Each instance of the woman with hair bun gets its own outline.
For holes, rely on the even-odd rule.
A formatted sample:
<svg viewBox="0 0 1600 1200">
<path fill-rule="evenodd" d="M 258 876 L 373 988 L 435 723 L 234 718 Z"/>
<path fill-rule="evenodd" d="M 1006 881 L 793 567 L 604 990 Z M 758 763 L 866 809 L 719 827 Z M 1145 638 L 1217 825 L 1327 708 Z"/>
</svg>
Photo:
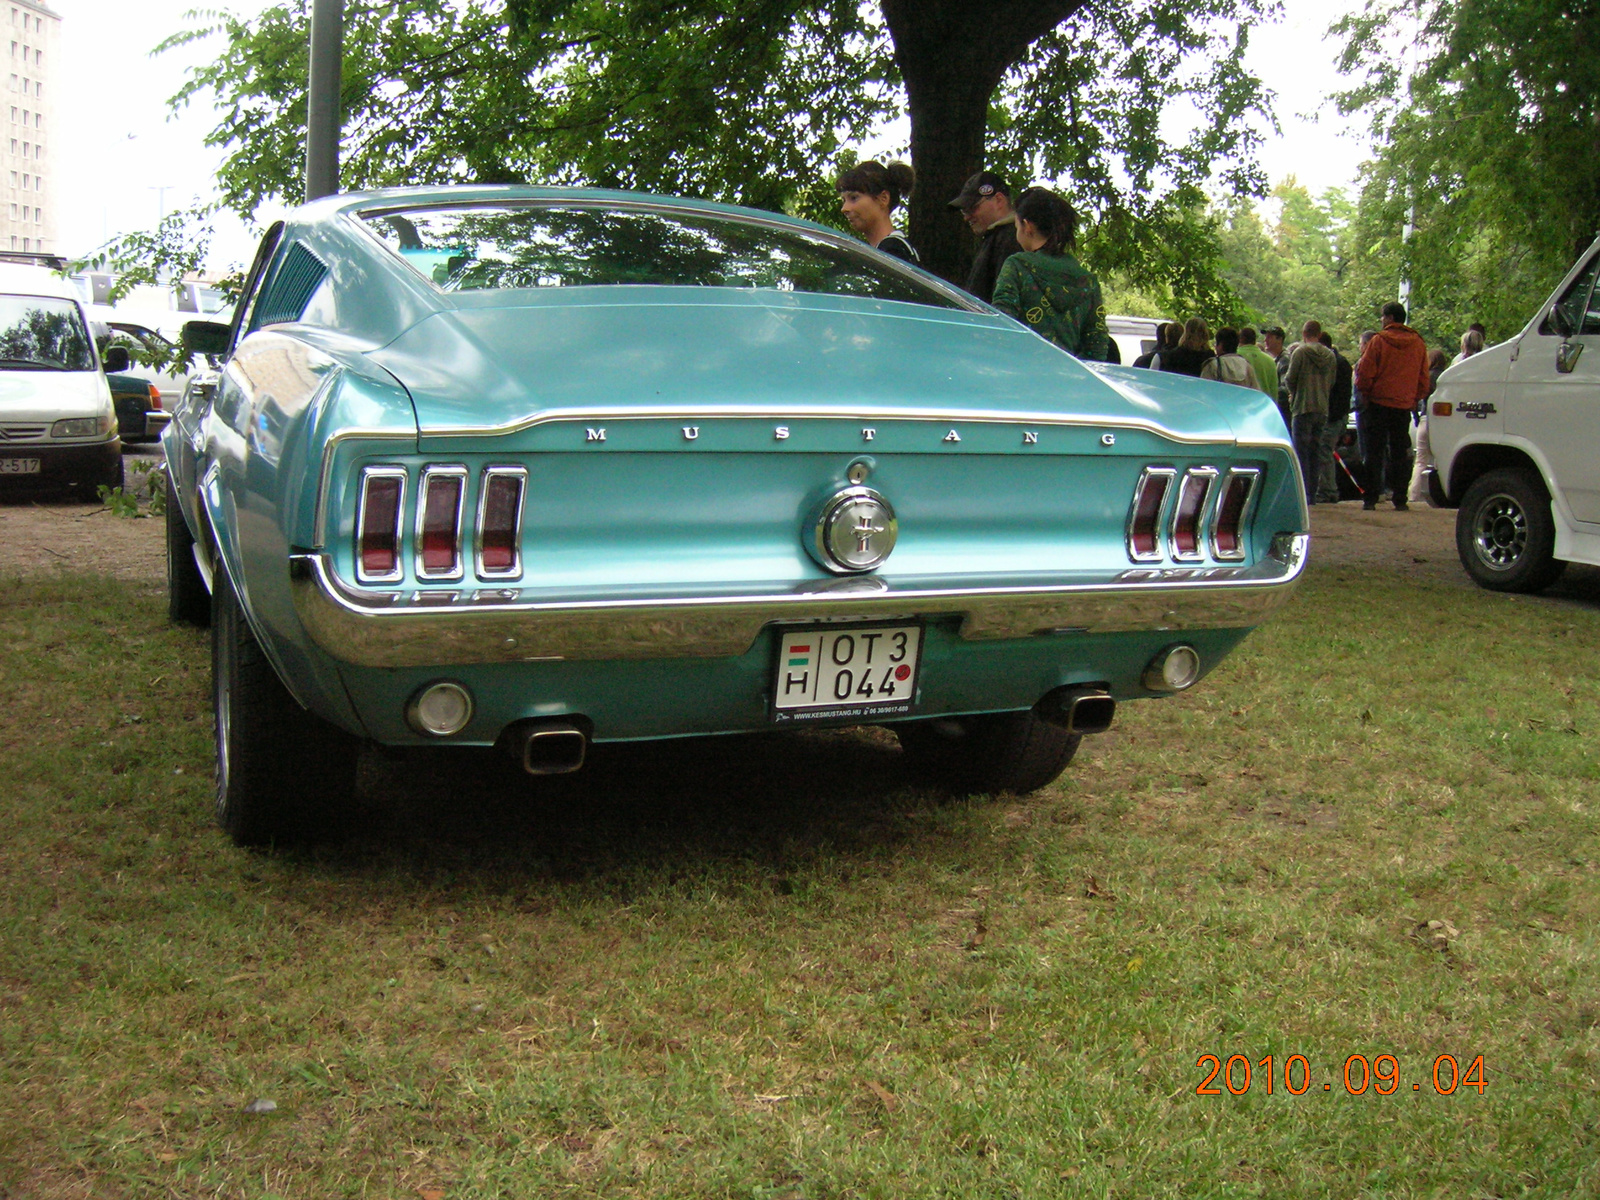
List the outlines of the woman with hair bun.
<svg viewBox="0 0 1600 1200">
<path fill-rule="evenodd" d="M 1081 359 L 1107 361 L 1110 339 L 1105 323 L 1100 284 L 1069 252 L 1075 245 L 1077 217 L 1068 201 L 1048 189 L 1032 187 L 1022 193 L 1015 204 L 1016 238 L 1023 251 L 1007 258 L 999 270 L 992 301 L 995 307 L 1030 326 L 1037 333 Z"/>
<path fill-rule="evenodd" d="M 841 198 L 841 210 L 850 224 L 869 244 L 882 251 L 914 263 L 921 262 L 917 252 L 903 233 L 896 229 L 891 214 L 903 205 L 915 181 L 912 167 L 902 162 L 894 162 L 887 165 L 871 160 L 856 165 L 839 176 L 835 186 Z"/>
</svg>

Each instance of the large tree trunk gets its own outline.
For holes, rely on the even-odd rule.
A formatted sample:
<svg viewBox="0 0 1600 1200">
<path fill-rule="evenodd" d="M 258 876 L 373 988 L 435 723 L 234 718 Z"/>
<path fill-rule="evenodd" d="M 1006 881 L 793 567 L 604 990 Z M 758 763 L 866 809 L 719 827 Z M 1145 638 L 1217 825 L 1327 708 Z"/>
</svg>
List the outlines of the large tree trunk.
<svg viewBox="0 0 1600 1200">
<path fill-rule="evenodd" d="M 881 0 L 882 10 L 895 45 L 896 57 L 907 91 L 911 133 L 911 154 L 916 180 L 910 203 L 908 233 L 926 268 L 960 285 L 966 281 L 976 244 L 958 213 L 947 206 L 968 177 L 982 167 L 989 102 L 1008 69 L 1025 55 L 1029 45 L 1083 7 L 1087 0 L 895 0 Z M 1011 181 L 1016 188 L 1029 181 Z"/>
</svg>

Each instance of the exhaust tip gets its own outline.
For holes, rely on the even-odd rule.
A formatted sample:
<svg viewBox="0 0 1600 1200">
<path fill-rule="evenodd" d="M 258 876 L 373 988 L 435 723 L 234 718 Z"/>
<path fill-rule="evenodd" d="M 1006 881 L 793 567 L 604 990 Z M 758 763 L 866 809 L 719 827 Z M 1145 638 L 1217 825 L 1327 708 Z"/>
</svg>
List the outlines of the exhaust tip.
<svg viewBox="0 0 1600 1200">
<path fill-rule="evenodd" d="M 507 728 L 500 740 L 507 752 L 518 761 L 527 774 L 537 776 L 566 774 L 578 771 L 585 764 L 589 739 L 589 733 L 571 720 L 519 722 Z"/>
<path fill-rule="evenodd" d="M 1114 719 L 1116 702 L 1102 686 L 1070 685 L 1055 689 L 1042 698 L 1035 707 L 1036 714 L 1042 719 L 1076 734 L 1083 735 L 1103 733 L 1110 729 Z"/>
</svg>

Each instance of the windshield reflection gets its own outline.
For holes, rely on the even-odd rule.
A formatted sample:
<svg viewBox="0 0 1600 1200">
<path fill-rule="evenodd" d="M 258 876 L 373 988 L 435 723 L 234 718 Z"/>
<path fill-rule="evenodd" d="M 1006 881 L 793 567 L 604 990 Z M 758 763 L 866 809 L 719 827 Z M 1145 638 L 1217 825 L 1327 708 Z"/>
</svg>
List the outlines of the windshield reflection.
<svg viewBox="0 0 1600 1200">
<path fill-rule="evenodd" d="M 701 214 L 620 209 L 531 207 L 418 210 L 368 216 L 369 226 L 415 270 L 445 291 L 613 285 L 699 286 L 764 289 L 868 297 L 952 308 L 961 306 L 935 288 L 907 278 L 858 251 L 794 231 Z"/>
<path fill-rule="evenodd" d="M 70 300 L 10 295 L 0 297 L 0 369 L 12 370 L 35 369 L 88 370 L 94 367 L 88 332 L 78 306 Z"/>
</svg>

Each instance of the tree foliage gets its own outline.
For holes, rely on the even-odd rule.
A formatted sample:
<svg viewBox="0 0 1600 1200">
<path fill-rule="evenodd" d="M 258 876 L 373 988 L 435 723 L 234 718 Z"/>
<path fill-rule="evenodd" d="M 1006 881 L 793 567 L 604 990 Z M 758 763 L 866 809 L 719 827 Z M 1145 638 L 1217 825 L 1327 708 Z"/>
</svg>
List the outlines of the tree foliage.
<svg viewBox="0 0 1600 1200">
<path fill-rule="evenodd" d="M 1522 324 L 1600 227 L 1600 6 L 1555 0 L 1371 0 L 1362 11 L 1334 26 L 1346 41 L 1340 64 L 1358 83 L 1338 98 L 1343 112 L 1370 111 L 1379 151 L 1364 180 L 1352 233 L 1354 250 L 1348 300 L 1392 298 L 1400 278 L 1410 279 L 1416 317 L 1444 341 L 1474 320 L 1486 322 L 1492 338 L 1507 336 Z"/>
<path fill-rule="evenodd" d="M 983 5 L 942 0 L 618 0 L 347 0 L 341 178 L 347 189 L 428 182 L 527 181 L 599 185 L 707 197 L 838 221 L 831 180 L 859 146 L 894 117 L 910 112 L 912 159 L 920 174 L 910 225 L 937 270 L 959 274 L 964 229 L 944 204 L 983 158 L 1019 179 L 1058 179 L 1089 219 L 1086 255 L 1106 268 L 1165 283 L 1180 295 L 1216 299 L 1226 294 L 1196 202 L 1203 185 L 1259 191 L 1251 116 L 1267 120 L 1267 97 L 1241 60 L 1250 24 L 1276 14 L 1276 0 L 999 0 Z M 213 12 L 162 45 L 214 41 L 218 57 L 192 73 L 175 104 L 210 91 L 223 114 L 208 143 L 228 151 L 219 176 L 223 204 L 248 217 L 267 199 L 298 200 L 302 193 L 308 0 L 292 0 L 249 19 Z M 1170 141 L 1162 131 L 1177 110 L 1195 117 L 1193 136 Z"/>
</svg>

